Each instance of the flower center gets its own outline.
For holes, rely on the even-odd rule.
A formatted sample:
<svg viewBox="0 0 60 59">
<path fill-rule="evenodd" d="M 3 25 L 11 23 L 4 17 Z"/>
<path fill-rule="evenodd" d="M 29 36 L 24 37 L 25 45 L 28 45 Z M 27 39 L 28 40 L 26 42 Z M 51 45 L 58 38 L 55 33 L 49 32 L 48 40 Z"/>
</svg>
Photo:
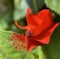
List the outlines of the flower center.
<svg viewBox="0 0 60 59">
<path fill-rule="evenodd" d="M 26 33 L 29 39 L 30 38 L 32 37 L 32 33 L 33 32 L 29 31 Z"/>
</svg>

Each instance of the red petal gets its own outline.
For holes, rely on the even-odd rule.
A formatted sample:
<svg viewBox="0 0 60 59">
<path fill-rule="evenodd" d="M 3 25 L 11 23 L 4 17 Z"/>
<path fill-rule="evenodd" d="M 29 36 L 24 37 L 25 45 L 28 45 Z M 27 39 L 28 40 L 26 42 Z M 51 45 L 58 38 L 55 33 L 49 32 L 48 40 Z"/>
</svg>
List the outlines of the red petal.
<svg viewBox="0 0 60 59">
<path fill-rule="evenodd" d="M 38 27 L 37 26 L 35 32 L 34 30 L 34 35 L 37 35 L 44 31 L 52 26 L 54 22 L 53 21 L 53 17 L 50 11 L 46 9 L 43 10 L 38 13 L 38 16 L 41 18 L 39 19 L 43 21 L 42 22 Z M 38 23 L 39 23 L 39 22 L 38 21 Z"/>
<path fill-rule="evenodd" d="M 29 39 L 25 38 L 27 39 L 26 42 L 26 46 L 25 47 L 27 51 L 29 51 L 36 47 L 36 46 L 40 46 L 43 45 L 43 44 L 36 41 L 32 39 Z"/>
<path fill-rule="evenodd" d="M 37 14 L 31 14 L 31 10 L 28 12 L 27 10 L 27 16 L 26 17 L 28 25 L 30 25 L 30 28 L 34 36 L 35 36 L 39 34 L 53 25 L 53 17 L 51 13 L 48 9 L 45 9 L 41 11 Z M 37 28 L 37 26 L 38 26 L 38 27 Z"/>
<path fill-rule="evenodd" d="M 29 28 L 28 24 L 27 26 L 22 26 L 18 25 L 17 21 L 15 21 L 15 25 L 19 28 L 24 29 L 29 29 Z"/>
<path fill-rule="evenodd" d="M 44 15 L 51 15 L 51 13 L 49 9 L 45 9 L 41 10 L 37 15 L 40 16 L 44 16 L 47 17 Z"/>
<path fill-rule="evenodd" d="M 28 24 L 33 25 L 40 25 L 40 24 L 42 21 L 39 16 L 35 14 L 31 14 L 31 9 L 27 9 L 27 13 L 26 18 Z M 38 21 L 37 22 L 37 20 L 38 20 Z"/>
<path fill-rule="evenodd" d="M 56 24 L 50 29 L 45 33 L 42 34 L 44 35 L 41 35 L 39 40 L 36 41 L 40 42 L 44 44 L 48 44 L 50 42 L 50 38 L 53 32 L 59 24 L 58 22 L 57 24 Z"/>
</svg>

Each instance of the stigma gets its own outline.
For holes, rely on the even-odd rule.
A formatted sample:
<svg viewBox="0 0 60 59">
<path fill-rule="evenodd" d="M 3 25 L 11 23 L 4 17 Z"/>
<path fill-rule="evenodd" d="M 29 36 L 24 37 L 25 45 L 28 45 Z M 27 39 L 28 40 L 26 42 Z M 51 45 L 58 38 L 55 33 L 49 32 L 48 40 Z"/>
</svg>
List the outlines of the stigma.
<svg viewBox="0 0 60 59">
<path fill-rule="evenodd" d="M 26 34 L 28 37 L 29 38 L 31 38 L 33 35 L 31 31 L 27 31 Z"/>
</svg>

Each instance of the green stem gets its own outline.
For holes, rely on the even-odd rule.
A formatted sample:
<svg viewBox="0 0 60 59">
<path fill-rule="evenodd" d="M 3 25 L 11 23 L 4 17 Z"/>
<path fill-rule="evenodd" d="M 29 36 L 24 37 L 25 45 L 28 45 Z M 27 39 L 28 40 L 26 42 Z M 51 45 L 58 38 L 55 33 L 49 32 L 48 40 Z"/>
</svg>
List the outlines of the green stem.
<svg viewBox="0 0 60 59">
<path fill-rule="evenodd" d="M 33 7 L 34 5 L 35 14 L 38 10 L 38 9 L 37 5 L 36 0 L 32 0 L 33 2 Z"/>
</svg>

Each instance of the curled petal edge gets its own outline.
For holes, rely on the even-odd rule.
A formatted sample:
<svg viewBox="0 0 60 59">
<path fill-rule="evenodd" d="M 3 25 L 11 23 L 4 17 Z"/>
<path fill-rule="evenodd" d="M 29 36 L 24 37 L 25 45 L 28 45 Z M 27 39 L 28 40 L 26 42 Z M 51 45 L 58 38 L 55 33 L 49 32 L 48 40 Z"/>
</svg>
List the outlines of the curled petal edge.
<svg viewBox="0 0 60 59">
<path fill-rule="evenodd" d="M 40 39 L 42 40 L 38 40 L 36 41 L 40 42 L 44 44 L 48 44 L 50 42 L 50 38 L 55 29 L 59 26 L 59 23 L 55 24 L 47 33 L 51 33 L 49 34 L 44 38 Z M 45 35 L 46 35 L 46 34 L 45 33 Z"/>
<path fill-rule="evenodd" d="M 28 24 L 27 26 L 20 26 L 16 20 L 15 23 L 15 24 L 18 28 L 23 29 L 29 29 L 29 28 Z"/>
</svg>

